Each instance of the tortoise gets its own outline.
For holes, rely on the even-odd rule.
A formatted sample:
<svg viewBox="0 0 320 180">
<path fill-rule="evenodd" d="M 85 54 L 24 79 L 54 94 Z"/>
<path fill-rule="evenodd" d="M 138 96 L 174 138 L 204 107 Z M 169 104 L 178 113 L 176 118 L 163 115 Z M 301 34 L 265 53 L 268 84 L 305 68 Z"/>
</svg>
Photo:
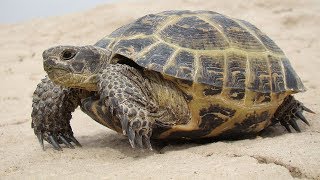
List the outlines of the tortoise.
<svg viewBox="0 0 320 180">
<path fill-rule="evenodd" d="M 292 94 L 305 91 L 305 87 L 282 50 L 265 34 L 256 27 L 247 21 L 236 19 L 211 11 L 198 11 L 180 10 L 178 11 L 166 11 L 155 14 L 149 14 L 117 29 L 93 45 L 81 46 L 58 46 L 47 49 L 43 53 L 44 66 L 47 76 L 38 84 L 33 96 L 32 127 L 43 149 L 44 140 L 50 143 L 56 150 L 62 150 L 60 144 L 64 144 L 70 148 L 75 148 L 71 143 L 81 146 L 74 136 L 70 125 L 71 113 L 78 107 L 97 122 L 119 133 L 127 136 L 132 148 L 153 149 L 149 139 L 196 140 L 204 138 L 223 139 L 243 137 L 249 134 L 256 134 L 271 125 L 278 123 L 282 124 L 290 133 L 292 128 L 299 132 L 298 119 L 310 125 L 303 115 L 303 111 L 314 113 L 294 98 Z"/>
</svg>

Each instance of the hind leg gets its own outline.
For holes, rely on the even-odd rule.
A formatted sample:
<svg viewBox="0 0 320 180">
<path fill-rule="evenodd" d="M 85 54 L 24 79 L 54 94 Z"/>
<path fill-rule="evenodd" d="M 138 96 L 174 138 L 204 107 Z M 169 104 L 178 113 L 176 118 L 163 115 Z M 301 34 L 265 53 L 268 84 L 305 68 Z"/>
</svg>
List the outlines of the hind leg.
<svg viewBox="0 0 320 180">
<path fill-rule="evenodd" d="M 301 131 L 296 121 L 299 119 L 301 120 L 308 125 L 309 125 L 309 123 L 303 115 L 303 111 L 305 111 L 310 113 L 314 113 L 313 111 L 306 107 L 300 102 L 293 97 L 294 96 L 288 95 L 290 96 L 286 97 L 282 104 L 280 105 L 275 114 L 273 120 L 272 118 L 273 123 L 277 123 L 278 122 L 285 127 L 287 131 L 291 133 L 291 131 L 290 126 L 298 132 L 302 132 Z"/>
<path fill-rule="evenodd" d="M 152 134 L 152 130 L 155 120 L 157 117 L 157 106 L 151 95 L 151 89 L 149 81 L 142 77 L 142 76 L 138 70 L 127 65 L 115 64 L 110 64 L 104 71 L 99 74 L 99 81 L 98 86 L 100 97 L 105 103 L 105 104 L 109 109 L 110 113 L 119 119 L 122 127 L 123 134 L 127 135 L 130 143 L 133 148 L 138 147 L 151 149 L 150 138 Z"/>
</svg>

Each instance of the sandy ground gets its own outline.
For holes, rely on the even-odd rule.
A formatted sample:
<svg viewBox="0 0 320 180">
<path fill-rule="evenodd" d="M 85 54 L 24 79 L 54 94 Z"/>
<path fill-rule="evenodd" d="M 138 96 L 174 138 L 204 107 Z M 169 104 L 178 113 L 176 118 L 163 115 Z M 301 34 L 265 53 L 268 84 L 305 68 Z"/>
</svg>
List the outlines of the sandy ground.
<svg viewBox="0 0 320 180">
<path fill-rule="evenodd" d="M 85 179 L 89 178 L 108 179 L 126 178 L 185 179 L 199 178 L 204 179 L 292 179 L 296 178 L 309 179 L 320 179 L 320 83 L 318 79 L 320 75 L 320 28 L 319 24 L 320 16 L 320 1 L 296 1 L 286 0 L 278 1 L 274 0 L 254 1 L 248 0 L 236 1 L 232 0 L 214 1 L 179 0 L 179 1 L 122 2 L 117 4 L 103 5 L 91 10 L 84 12 L 57 17 L 39 19 L 12 25 L 0 25 L 0 135 L 0 179 L 29 179 L 58 178 Z M 142 152 L 131 148 L 126 138 L 98 124 L 78 110 L 74 114 L 72 125 L 75 135 L 82 144 L 84 148 L 70 149 L 65 149 L 61 152 L 54 151 L 50 145 L 46 144 L 46 151 L 42 151 L 30 125 L 31 102 L 32 94 L 38 82 L 45 74 L 42 67 L 42 51 L 51 46 L 63 44 L 80 45 L 91 44 L 121 25 L 129 22 L 143 15 L 170 9 L 205 9 L 215 11 L 252 22 L 274 39 L 287 55 L 309 91 L 295 96 L 319 114 L 305 114 L 310 121 L 311 127 L 300 124 L 303 132 L 288 134 L 280 126 L 268 129 L 264 134 L 254 139 L 249 139 L 230 142 L 225 141 L 200 145 L 196 144 L 182 144 L 168 145 L 153 152 Z"/>
</svg>

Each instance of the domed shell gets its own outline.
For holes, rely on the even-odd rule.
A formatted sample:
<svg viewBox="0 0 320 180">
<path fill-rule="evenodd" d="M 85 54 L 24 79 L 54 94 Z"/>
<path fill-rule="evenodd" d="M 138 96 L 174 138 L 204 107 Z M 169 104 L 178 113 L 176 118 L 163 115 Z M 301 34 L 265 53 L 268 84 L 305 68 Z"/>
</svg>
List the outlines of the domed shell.
<svg viewBox="0 0 320 180">
<path fill-rule="evenodd" d="M 95 44 L 97 46 L 112 49 L 114 56 L 118 54 L 126 57 L 132 60 L 140 66 L 150 70 L 156 71 L 168 76 L 197 83 L 209 85 L 220 88 L 230 88 L 244 91 L 246 89 L 258 92 L 269 93 L 269 92 L 278 93 L 287 91 L 294 92 L 298 92 L 305 91 L 303 84 L 281 49 L 265 34 L 249 22 L 228 17 L 215 12 L 207 11 L 167 11 L 156 14 L 150 14 L 140 18 L 133 22 L 119 28 Z"/>
</svg>

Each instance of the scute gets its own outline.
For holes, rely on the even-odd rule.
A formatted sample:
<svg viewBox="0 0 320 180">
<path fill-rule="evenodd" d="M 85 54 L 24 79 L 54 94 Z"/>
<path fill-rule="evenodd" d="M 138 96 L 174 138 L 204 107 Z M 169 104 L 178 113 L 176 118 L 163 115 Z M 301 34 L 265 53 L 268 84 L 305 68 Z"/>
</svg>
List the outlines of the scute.
<svg viewBox="0 0 320 180">
<path fill-rule="evenodd" d="M 145 48 L 155 43 L 155 40 L 152 38 L 139 38 L 135 39 L 121 39 L 116 44 L 115 42 L 114 49 L 118 49 L 114 52 L 121 55 L 125 55 L 129 57 L 129 58 L 133 58 L 135 56 L 141 51 Z"/>
<path fill-rule="evenodd" d="M 167 17 L 162 16 L 154 14 L 150 14 L 140 18 L 133 23 L 130 24 L 128 28 L 126 28 L 124 32 L 123 31 L 122 36 L 126 37 L 135 35 L 139 34 L 148 35 L 154 34 L 160 24 L 165 21 Z"/>
<path fill-rule="evenodd" d="M 224 76 L 224 56 L 221 52 L 221 54 L 207 55 L 201 55 L 199 58 L 201 68 L 200 75 L 197 81 L 204 84 L 208 84 L 213 83 L 211 84 L 217 87 L 221 87 L 223 86 Z"/>
<path fill-rule="evenodd" d="M 228 53 L 226 57 L 227 70 L 226 79 L 226 87 L 228 87 L 238 89 L 245 89 L 246 75 L 247 68 L 246 70 L 247 57 L 243 54 L 236 53 L 230 52 L 232 53 Z"/>
<path fill-rule="evenodd" d="M 194 55 L 190 52 L 186 51 L 179 51 L 176 56 L 172 58 L 175 60 L 175 61 L 165 69 L 164 68 L 164 72 L 170 74 L 174 74 L 174 76 L 183 79 L 192 79 L 194 75 L 194 63 L 195 59 Z"/>
<path fill-rule="evenodd" d="M 283 54 L 283 51 L 275 44 L 273 40 L 270 39 L 267 35 L 262 32 L 256 27 L 250 23 L 246 21 L 242 20 L 238 20 L 241 22 L 248 28 L 254 32 L 259 38 L 264 45 L 267 49 L 274 53 L 278 53 Z"/>
<path fill-rule="evenodd" d="M 305 90 L 304 86 L 282 51 L 269 37 L 252 24 L 246 21 L 231 18 L 212 11 L 186 11 L 167 11 L 156 14 L 147 15 L 119 28 L 103 39 L 96 43 L 97 46 L 111 49 L 115 55 L 119 54 L 132 60 L 140 66 L 150 70 L 159 72 L 167 76 L 177 78 L 177 82 L 191 85 L 195 83 L 205 84 L 213 87 L 204 89 L 204 95 L 219 95 L 224 88 L 228 89 L 227 97 L 236 100 L 244 100 L 246 90 L 254 91 L 268 97 L 270 93 L 293 92 L 299 92 Z"/>
<path fill-rule="evenodd" d="M 254 90 L 258 90 L 258 92 L 270 92 L 271 90 L 271 79 L 269 71 L 269 69 L 267 61 L 263 56 L 259 57 L 255 56 L 256 57 L 249 57 L 249 61 L 250 65 L 249 64 L 250 70 L 250 75 L 248 88 Z"/>
<path fill-rule="evenodd" d="M 156 71 L 161 72 L 163 71 L 163 67 L 166 63 L 169 58 L 170 58 L 174 51 L 174 49 L 166 44 L 162 43 L 160 43 L 148 51 L 145 55 L 140 57 L 136 59 L 137 64 L 138 64 L 143 67 L 147 67 L 148 68 Z"/>
<path fill-rule="evenodd" d="M 289 90 L 298 91 L 305 91 L 305 89 L 300 78 L 298 76 L 292 67 L 288 59 L 287 58 L 283 58 L 282 60 L 284 68 L 284 70 L 286 78 L 286 83 L 287 87 Z"/>
<path fill-rule="evenodd" d="M 248 50 L 261 51 L 265 51 L 264 46 L 260 43 L 258 39 L 253 36 L 253 35 L 244 28 L 240 26 L 237 22 L 225 16 L 221 15 L 216 15 L 218 16 L 213 16 L 212 20 L 216 22 L 219 26 L 221 26 L 225 35 L 226 35 L 232 46 L 234 46 L 238 48 L 242 48 Z"/>
<path fill-rule="evenodd" d="M 282 71 L 281 62 L 281 61 L 279 58 L 269 55 L 268 58 L 270 66 L 272 87 L 272 91 L 276 93 L 282 92 L 285 90 L 285 86 L 284 75 Z"/>
<path fill-rule="evenodd" d="M 223 49 L 228 48 L 228 43 L 223 37 L 220 32 L 208 23 L 196 16 L 191 16 L 189 17 L 182 17 L 178 22 L 169 25 L 163 29 L 160 33 L 161 38 L 166 42 L 178 45 L 181 47 L 199 50 Z"/>
</svg>

